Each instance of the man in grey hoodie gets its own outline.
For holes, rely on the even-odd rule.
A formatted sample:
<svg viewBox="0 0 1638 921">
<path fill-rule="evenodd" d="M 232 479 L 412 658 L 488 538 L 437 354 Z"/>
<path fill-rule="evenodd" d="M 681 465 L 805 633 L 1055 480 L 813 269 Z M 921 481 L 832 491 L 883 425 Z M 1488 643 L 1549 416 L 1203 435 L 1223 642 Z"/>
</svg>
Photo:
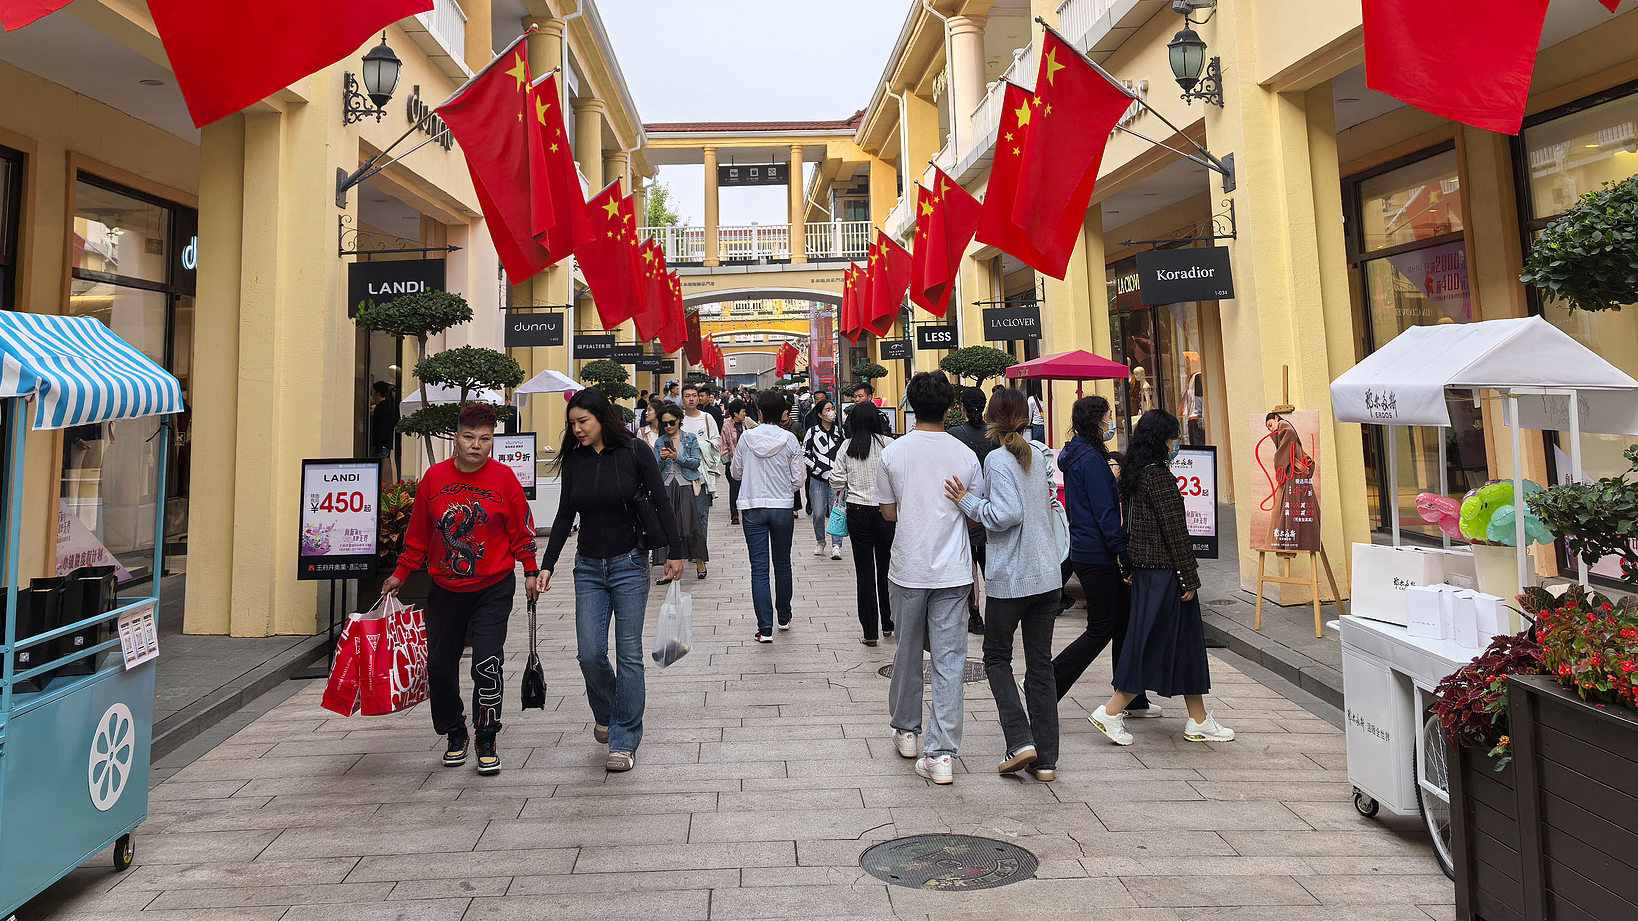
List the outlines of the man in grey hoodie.
<svg viewBox="0 0 1638 921">
<path fill-rule="evenodd" d="M 806 462 L 798 440 L 779 424 L 790 407 L 783 395 L 766 390 L 757 397 L 757 410 L 764 424 L 741 434 L 732 460 L 731 475 L 741 480 L 738 505 L 751 564 L 753 602 L 758 622 L 757 643 L 771 643 L 777 607 L 779 630 L 789 630 L 792 617 L 791 602 L 793 591 L 790 553 L 794 529 L 793 502 L 798 489 L 806 480 Z M 774 587 L 770 593 L 769 576 L 770 560 L 773 572 Z"/>
</svg>

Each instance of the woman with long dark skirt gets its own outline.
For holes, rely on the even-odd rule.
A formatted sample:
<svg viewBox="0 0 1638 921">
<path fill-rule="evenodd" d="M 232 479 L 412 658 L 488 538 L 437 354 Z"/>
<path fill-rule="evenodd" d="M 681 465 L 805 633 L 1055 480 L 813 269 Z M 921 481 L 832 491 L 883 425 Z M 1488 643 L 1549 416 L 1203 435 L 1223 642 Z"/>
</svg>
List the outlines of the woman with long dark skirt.
<svg viewBox="0 0 1638 921">
<path fill-rule="evenodd" d="M 1178 418 L 1163 410 L 1150 410 L 1140 418 L 1127 451 L 1120 481 L 1129 538 L 1132 596 L 1127 635 L 1114 672 L 1115 695 L 1091 714 L 1090 721 L 1117 745 L 1132 745 L 1133 735 L 1124 728 L 1125 708 L 1145 690 L 1167 697 L 1183 696 L 1188 713 L 1184 734 L 1189 741 L 1224 742 L 1234 739 L 1234 732 L 1218 723 L 1205 708 L 1203 698 L 1211 686 L 1198 593 L 1200 582 L 1182 499 L 1169 465 L 1180 445 L 1181 431 Z"/>
<path fill-rule="evenodd" d="M 576 517 L 581 521 L 573 572 L 578 659 L 594 721 L 593 738 L 609 747 L 605 768 L 612 773 L 631 770 L 642 735 L 646 692 L 643 656 L 644 619 L 650 590 L 646 562 L 637 542 L 640 526 L 632 500 L 640 496 L 652 503 L 669 546 L 666 575 L 670 580 L 681 576 L 685 554 L 652 451 L 626 431 L 617 410 L 597 388 L 577 392 L 568 404 L 566 431 L 558 460 L 562 495 L 542 564 L 541 591 L 549 591 L 554 571 Z M 611 619 L 614 624 L 616 650 L 614 666 L 610 664 L 607 646 Z"/>
<path fill-rule="evenodd" d="M 677 521 L 679 539 L 685 549 L 684 558 L 700 561 L 699 578 L 705 577 L 705 563 L 709 558 L 701 522 L 697 496 L 701 486 L 703 456 L 697 437 L 681 429 L 685 411 L 674 403 L 667 402 L 658 410 L 659 434 L 654 446 L 654 453 L 669 502 Z M 670 574 L 668 566 L 668 573 L 655 584 L 666 585 L 676 578 Z"/>
<path fill-rule="evenodd" d="M 1113 645 L 1112 659 L 1120 659 L 1129 617 L 1129 592 L 1120 566 L 1129 542 L 1121 518 L 1120 491 L 1107 444 L 1115 434 L 1109 404 L 1103 396 L 1083 397 L 1072 406 L 1072 424 L 1075 434 L 1059 455 L 1058 464 L 1064 476 L 1066 505 L 1071 537 L 1069 562 L 1086 595 L 1087 629 L 1053 659 L 1058 699 L 1062 699 L 1107 645 Z M 1141 694 L 1126 708 L 1127 715 L 1158 717 L 1161 710 Z"/>
</svg>

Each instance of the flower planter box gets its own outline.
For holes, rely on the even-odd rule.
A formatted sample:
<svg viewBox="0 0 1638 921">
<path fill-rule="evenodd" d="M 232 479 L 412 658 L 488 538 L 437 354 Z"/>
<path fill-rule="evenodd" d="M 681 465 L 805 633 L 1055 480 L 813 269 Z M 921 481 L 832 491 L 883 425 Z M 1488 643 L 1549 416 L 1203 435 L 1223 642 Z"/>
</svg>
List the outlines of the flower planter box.
<svg viewBox="0 0 1638 921">
<path fill-rule="evenodd" d="M 1514 677 L 1507 680 L 1514 765 L 1498 774 L 1484 752 L 1464 751 L 1452 780 L 1453 848 L 1457 865 L 1457 918 L 1490 921 L 1597 921 L 1638 917 L 1638 796 L 1631 792 L 1638 773 L 1638 713 L 1613 705 L 1599 709 L 1545 677 Z"/>
</svg>

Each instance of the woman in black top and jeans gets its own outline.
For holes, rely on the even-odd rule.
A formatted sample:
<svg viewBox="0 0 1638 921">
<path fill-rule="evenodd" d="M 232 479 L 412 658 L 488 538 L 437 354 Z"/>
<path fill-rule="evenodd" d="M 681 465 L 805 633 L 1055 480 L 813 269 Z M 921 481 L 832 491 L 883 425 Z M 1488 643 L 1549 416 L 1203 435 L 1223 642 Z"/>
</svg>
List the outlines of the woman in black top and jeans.
<svg viewBox="0 0 1638 921">
<path fill-rule="evenodd" d="M 641 738 L 645 697 L 642 626 L 649 592 L 648 561 L 638 546 L 638 524 L 631 500 L 644 495 L 656 512 L 670 548 L 665 575 L 672 580 L 681 576 L 683 555 L 676 522 L 652 451 L 640 445 L 636 449 L 615 408 L 599 389 L 590 388 L 577 392 L 568 405 L 568 421 L 559 461 L 561 498 L 541 567 L 541 591 L 549 591 L 553 573 L 577 514 L 580 521 L 574 576 L 578 658 L 595 722 L 594 737 L 608 746 L 607 771 L 631 770 Z M 616 629 L 616 666 L 609 664 L 607 641 L 611 617 Z"/>
</svg>

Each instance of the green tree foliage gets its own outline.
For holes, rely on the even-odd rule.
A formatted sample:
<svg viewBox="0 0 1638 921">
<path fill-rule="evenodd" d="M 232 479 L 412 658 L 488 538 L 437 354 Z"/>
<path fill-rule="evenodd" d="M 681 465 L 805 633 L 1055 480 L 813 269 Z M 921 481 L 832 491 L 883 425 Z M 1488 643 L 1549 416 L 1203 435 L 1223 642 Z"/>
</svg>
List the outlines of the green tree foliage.
<svg viewBox="0 0 1638 921">
<path fill-rule="evenodd" d="M 356 324 L 363 329 L 383 332 L 395 337 L 413 337 L 424 346 L 426 338 L 472 320 L 474 314 L 465 299 L 457 295 L 441 291 L 429 291 L 401 296 L 380 304 L 367 300 L 358 305 Z"/>
<path fill-rule="evenodd" d="M 611 402 L 625 399 L 632 399 L 639 395 L 637 389 L 628 383 L 630 374 L 623 365 L 608 359 L 600 359 L 586 363 L 582 370 L 582 381 L 588 385 L 600 389 Z M 635 418 L 633 414 L 627 418 Z"/>
<path fill-rule="evenodd" d="M 684 384 L 693 384 L 702 386 L 710 382 L 712 378 L 704 373 L 699 371 L 689 371 L 683 380 Z"/>
<path fill-rule="evenodd" d="M 1638 481 L 1630 480 L 1627 475 L 1638 473 L 1638 444 L 1625 449 L 1624 456 L 1629 462 L 1629 470 L 1620 476 L 1600 478 L 1596 483 L 1560 484 L 1526 498 L 1526 506 L 1540 518 L 1551 532 L 1561 537 L 1571 558 L 1579 557 L 1590 565 L 1611 556 L 1620 558 L 1621 578 L 1628 586 L 1638 586 L 1638 550 L 1632 542 L 1638 538 Z"/>
<path fill-rule="evenodd" d="M 396 429 L 401 434 L 426 438 L 430 458 L 432 438 L 452 440 L 460 410 L 469 403 L 482 402 L 470 398 L 483 390 L 503 392 L 524 383 L 524 371 L 515 360 L 495 350 L 465 346 L 428 356 L 417 363 L 414 373 L 424 386 L 442 386 L 457 390 L 458 397 L 455 403 L 426 405 L 400 420 Z M 504 422 L 514 415 L 509 407 L 490 403 Z"/>
<path fill-rule="evenodd" d="M 649 187 L 646 198 L 645 226 L 673 226 L 681 224 L 685 221 L 673 208 L 673 199 L 668 186 L 662 183 L 654 183 Z"/>
<path fill-rule="evenodd" d="M 889 372 L 887 368 L 880 364 L 868 361 L 864 361 L 854 366 L 851 372 L 855 381 L 868 381 L 888 376 Z"/>
<path fill-rule="evenodd" d="M 940 368 L 958 379 L 971 379 L 975 386 L 980 385 L 987 379 L 998 376 L 1017 363 L 1017 359 L 1008 353 L 989 346 L 972 346 L 953 351 L 940 362 Z"/>
<path fill-rule="evenodd" d="M 1562 298 L 1571 308 L 1589 311 L 1616 310 L 1627 304 L 1638 303 L 1638 174 L 1618 182 L 1606 182 L 1601 189 L 1582 195 L 1577 205 L 1546 227 L 1532 248 L 1520 279 L 1551 296 Z"/>
</svg>

